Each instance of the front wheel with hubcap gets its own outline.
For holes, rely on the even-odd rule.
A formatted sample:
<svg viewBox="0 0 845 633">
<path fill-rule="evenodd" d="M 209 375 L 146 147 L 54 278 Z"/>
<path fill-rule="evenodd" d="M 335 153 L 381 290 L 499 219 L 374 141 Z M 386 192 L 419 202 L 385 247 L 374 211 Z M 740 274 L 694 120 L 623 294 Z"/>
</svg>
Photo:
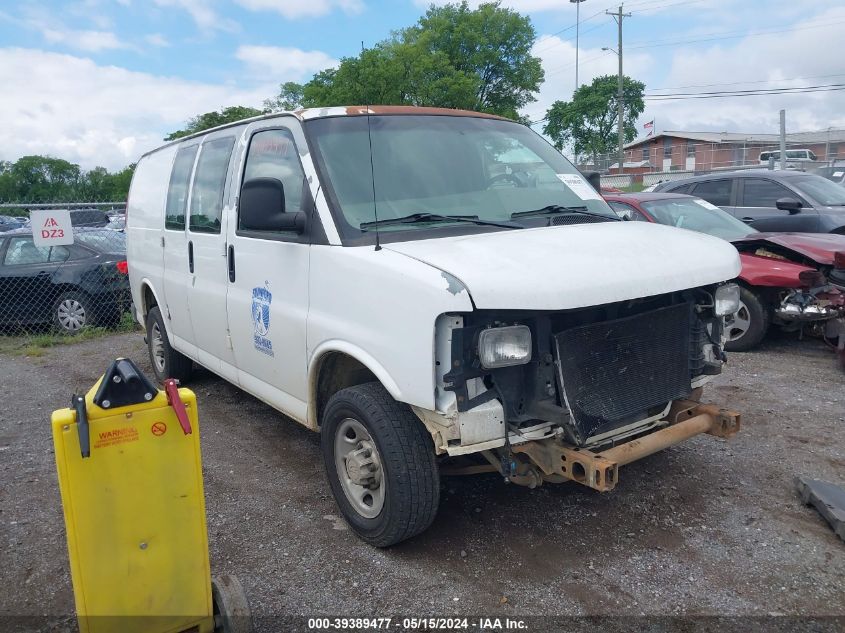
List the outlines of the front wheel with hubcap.
<svg viewBox="0 0 845 633">
<path fill-rule="evenodd" d="M 167 378 L 173 378 L 183 383 L 187 382 L 190 378 L 193 365 L 191 360 L 172 348 L 168 339 L 162 315 L 158 306 L 154 306 L 149 312 L 146 319 L 147 341 L 150 359 L 156 378 L 161 383 Z"/>
<path fill-rule="evenodd" d="M 770 311 L 757 294 L 744 287 L 740 287 L 740 304 L 737 312 L 725 318 L 725 330 L 727 337 L 725 347 L 726 351 L 747 351 L 757 346 L 764 338 L 768 329 L 770 320 Z"/>
<path fill-rule="evenodd" d="M 325 409 L 321 433 L 321 447 L 330 484 L 341 513 L 355 533 L 363 540 L 377 547 L 386 547 L 415 536 L 430 526 L 436 514 L 439 501 L 439 476 L 431 438 L 421 422 L 405 404 L 396 402 L 380 383 L 368 383 L 343 389 L 332 396 Z"/>
</svg>

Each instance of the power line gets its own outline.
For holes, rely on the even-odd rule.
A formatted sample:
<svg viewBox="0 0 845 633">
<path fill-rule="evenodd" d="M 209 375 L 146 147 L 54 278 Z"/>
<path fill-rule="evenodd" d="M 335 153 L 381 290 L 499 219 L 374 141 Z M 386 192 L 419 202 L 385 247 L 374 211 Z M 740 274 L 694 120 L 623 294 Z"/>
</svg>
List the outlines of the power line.
<svg viewBox="0 0 845 633">
<path fill-rule="evenodd" d="M 655 7 L 651 7 L 639 8 L 633 9 L 633 12 L 639 12 L 657 10 L 664 8 L 669 8 L 677 6 L 686 6 L 706 1 L 704 0 L 683 0 L 678 2 L 663 4 Z M 662 0 L 652 0 L 652 3 L 656 1 L 664 1 Z"/>
<path fill-rule="evenodd" d="M 692 88 L 698 88 L 739 85 L 782 82 L 824 78 L 845 76 L 845 73 L 832 73 L 834 74 L 817 75 L 778 79 L 752 80 L 725 83 L 697 84 L 663 88 L 653 88 L 648 91 L 650 92 L 685 89 Z"/>
<path fill-rule="evenodd" d="M 543 35 L 537 38 L 535 38 L 534 43 L 536 44 L 560 34 L 576 28 L 577 24 L 573 24 L 550 34 Z M 604 13 L 604 9 L 603 9 L 591 15 L 586 18 L 580 20 L 578 24 L 582 24 Z"/>
<path fill-rule="evenodd" d="M 575 37 L 568 37 L 570 38 L 559 39 L 551 43 L 551 45 L 533 50 L 535 54 L 551 49 L 563 43 L 573 41 Z M 591 32 L 608 25 L 612 22 L 608 20 L 585 30 L 581 30 L 581 35 Z M 586 20 L 581 20 L 582 25 Z"/>
<path fill-rule="evenodd" d="M 845 87 L 845 83 L 836 83 L 834 84 L 826 84 L 806 86 L 802 86 L 775 88 L 761 88 L 741 90 L 727 91 L 718 90 L 712 91 L 695 92 L 685 93 L 671 93 L 663 95 L 648 95 L 649 97 L 660 98 L 667 96 L 698 96 L 714 94 L 736 94 L 747 93 L 770 92 L 784 92 L 796 90 L 821 88 L 836 87 Z"/>
<path fill-rule="evenodd" d="M 644 100 L 651 101 L 668 101 L 677 100 L 704 99 L 738 97 L 763 96 L 802 94 L 820 92 L 832 92 L 845 90 L 845 86 L 833 88 L 801 89 L 793 92 L 763 92 L 739 94 L 734 93 L 716 94 L 706 94 L 702 95 L 692 94 L 685 96 L 672 96 L 670 95 L 658 97 L 644 97 Z"/>
<path fill-rule="evenodd" d="M 625 4 L 626 8 L 639 7 L 632 10 L 635 12 L 657 10 L 661 8 L 694 4 L 706 1 L 707 0 L 685 0 L 681 2 L 663 5 L 655 7 L 641 6 L 663 1 L 665 0 L 637 0 Z M 541 43 L 558 35 L 576 28 L 576 23 L 554 32 L 537 37 L 534 41 L 535 44 Z M 564 42 L 571 41 L 573 37 L 568 37 L 551 43 L 551 45 L 541 48 L 535 50 L 535 54 L 550 49 Z M 609 6 L 585 18 L 580 20 L 580 24 L 587 22 L 613 8 Z M 588 33 L 611 23 L 612 22 L 608 20 L 581 33 Z"/>
<path fill-rule="evenodd" d="M 645 95 L 642 100 L 653 102 L 699 99 L 732 98 L 759 96 L 783 96 L 804 94 L 820 92 L 833 92 L 845 90 L 845 83 L 828 84 L 787 88 L 759 89 L 755 90 L 721 91 L 694 93 L 671 93 L 663 95 Z M 538 120 L 530 121 L 528 125 L 533 126 L 548 121 L 548 116 Z M 578 111 L 585 109 L 577 108 L 571 103 L 567 106 Z"/>
<path fill-rule="evenodd" d="M 767 88 L 748 90 L 726 91 L 698 92 L 699 93 L 671 93 L 660 95 L 649 95 L 643 96 L 644 100 L 655 101 L 688 99 L 695 98 L 699 99 L 708 98 L 736 97 L 747 96 L 760 96 L 790 94 L 802 94 L 812 92 L 834 91 L 845 90 L 845 84 L 840 83 L 838 84 L 828 84 L 783 88 Z"/>
<path fill-rule="evenodd" d="M 574 62 L 569 64 L 552 69 L 545 73 L 545 78 L 556 74 L 574 66 L 575 64 Z M 607 52 L 598 55 L 579 62 L 581 66 L 606 57 L 613 53 Z"/>
<path fill-rule="evenodd" d="M 560 38 L 551 43 L 551 46 L 547 46 L 535 49 L 533 53 L 541 53 L 552 49 L 557 46 L 566 42 L 570 42 L 576 38 L 574 37 Z M 535 40 L 535 44 L 545 42 L 558 34 L 575 28 L 574 24 L 559 31 L 543 36 L 546 39 Z M 605 21 L 581 32 L 582 36 L 585 33 L 589 33 L 609 24 L 610 24 L 610 20 Z M 591 18 L 586 18 L 580 21 L 580 25 L 585 23 Z"/>
<path fill-rule="evenodd" d="M 834 21 L 788 28 L 782 28 L 765 30 L 753 32 L 739 32 L 715 33 L 709 34 L 705 37 L 697 39 L 687 39 L 669 38 L 662 40 L 652 40 L 647 43 L 643 42 L 637 43 L 635 42 L 628 46 L 629 49 L 641 49 L 671 46 L 748 37 L 752 37 L 798 31 L 825 27 L 845 23 L 845 20 Z"/>
</svg>

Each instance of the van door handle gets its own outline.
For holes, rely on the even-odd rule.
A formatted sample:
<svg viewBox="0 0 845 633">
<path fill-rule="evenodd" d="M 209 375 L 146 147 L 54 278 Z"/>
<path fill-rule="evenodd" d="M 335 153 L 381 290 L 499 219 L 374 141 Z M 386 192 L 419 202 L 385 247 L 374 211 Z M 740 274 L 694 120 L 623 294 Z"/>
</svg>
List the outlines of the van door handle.
<svg viewBox="0 0 845 633">
<path fill-rule="evenodd" d="M 230 245 L 228 248 L 228 273 L 229 281 L 233 283 L 235 282 L 235 269 L 234 246 Z"/>
<path fill-rule="evenodd" d="M 752 223 L 756 221 L 756 218 L 750 217 L 743 217 L 741 220 L 746 223 Z"/>
<path fill-rule="evenodd" d="M 188 241 L 188 254 L 189 272 L 192 273 L 194 272 L 194 260 L 193 245 L 192 241 Z"/>
</svg>

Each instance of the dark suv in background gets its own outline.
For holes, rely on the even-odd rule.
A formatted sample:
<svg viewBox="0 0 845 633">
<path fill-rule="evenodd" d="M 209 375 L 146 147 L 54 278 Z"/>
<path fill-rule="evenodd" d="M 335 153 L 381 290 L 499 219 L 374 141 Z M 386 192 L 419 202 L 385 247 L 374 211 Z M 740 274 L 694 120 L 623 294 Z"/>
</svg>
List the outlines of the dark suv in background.
<svg viewBox="0 0 845 633">
<path fill-rule="evenodd" d="M 817 175 L 797 171 L 781 170 L 756 170 L 716 173 L 662 183 L 656 187 L 654 191 L 689 194 L 702 198 L 726 211 L 738 219 L 761 231 L 776 231 L 825 233 L 829 232 L 845 234 L 845 188 Z"/>
</svg>

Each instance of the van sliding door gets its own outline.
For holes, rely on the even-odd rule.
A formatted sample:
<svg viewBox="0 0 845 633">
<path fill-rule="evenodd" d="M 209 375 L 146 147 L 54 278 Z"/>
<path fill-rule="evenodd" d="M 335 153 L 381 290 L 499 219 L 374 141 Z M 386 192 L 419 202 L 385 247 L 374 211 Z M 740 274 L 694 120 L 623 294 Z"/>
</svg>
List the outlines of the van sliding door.
<svg viewBox="0 0 845 633">
<path fill-rule="evenodd" d="M 191 318 L 198 363 L 237 383 L 233 351 L 228 339 L 228 322 L 226 314 L 227 274 L 226 249 L 226 230 L 229 211 L 224 205 L 224 195 L 230 176 L 230 167 L 237 129 L 228 129 L 205 136 L 200 147 L 189 200 L 188 227 L 187 235 L 190 273 L 190 283 L 187 290 L 191 311 Z"/>
<path fill-rule="evenodd" d="M 190 279 L 188 244 L 185 218 L 190 183 L 199 143 L 180 147 L 174 158 L 166 199 L 164 226 L 161 242 L 163 249 L 163 293 L 164 305 L 162 309 L 162 315 L 166 322 L 171 343 L 176 350 L 192 358 L 197 357 L 190 314 L 187 291 Z"/>
</svg>

